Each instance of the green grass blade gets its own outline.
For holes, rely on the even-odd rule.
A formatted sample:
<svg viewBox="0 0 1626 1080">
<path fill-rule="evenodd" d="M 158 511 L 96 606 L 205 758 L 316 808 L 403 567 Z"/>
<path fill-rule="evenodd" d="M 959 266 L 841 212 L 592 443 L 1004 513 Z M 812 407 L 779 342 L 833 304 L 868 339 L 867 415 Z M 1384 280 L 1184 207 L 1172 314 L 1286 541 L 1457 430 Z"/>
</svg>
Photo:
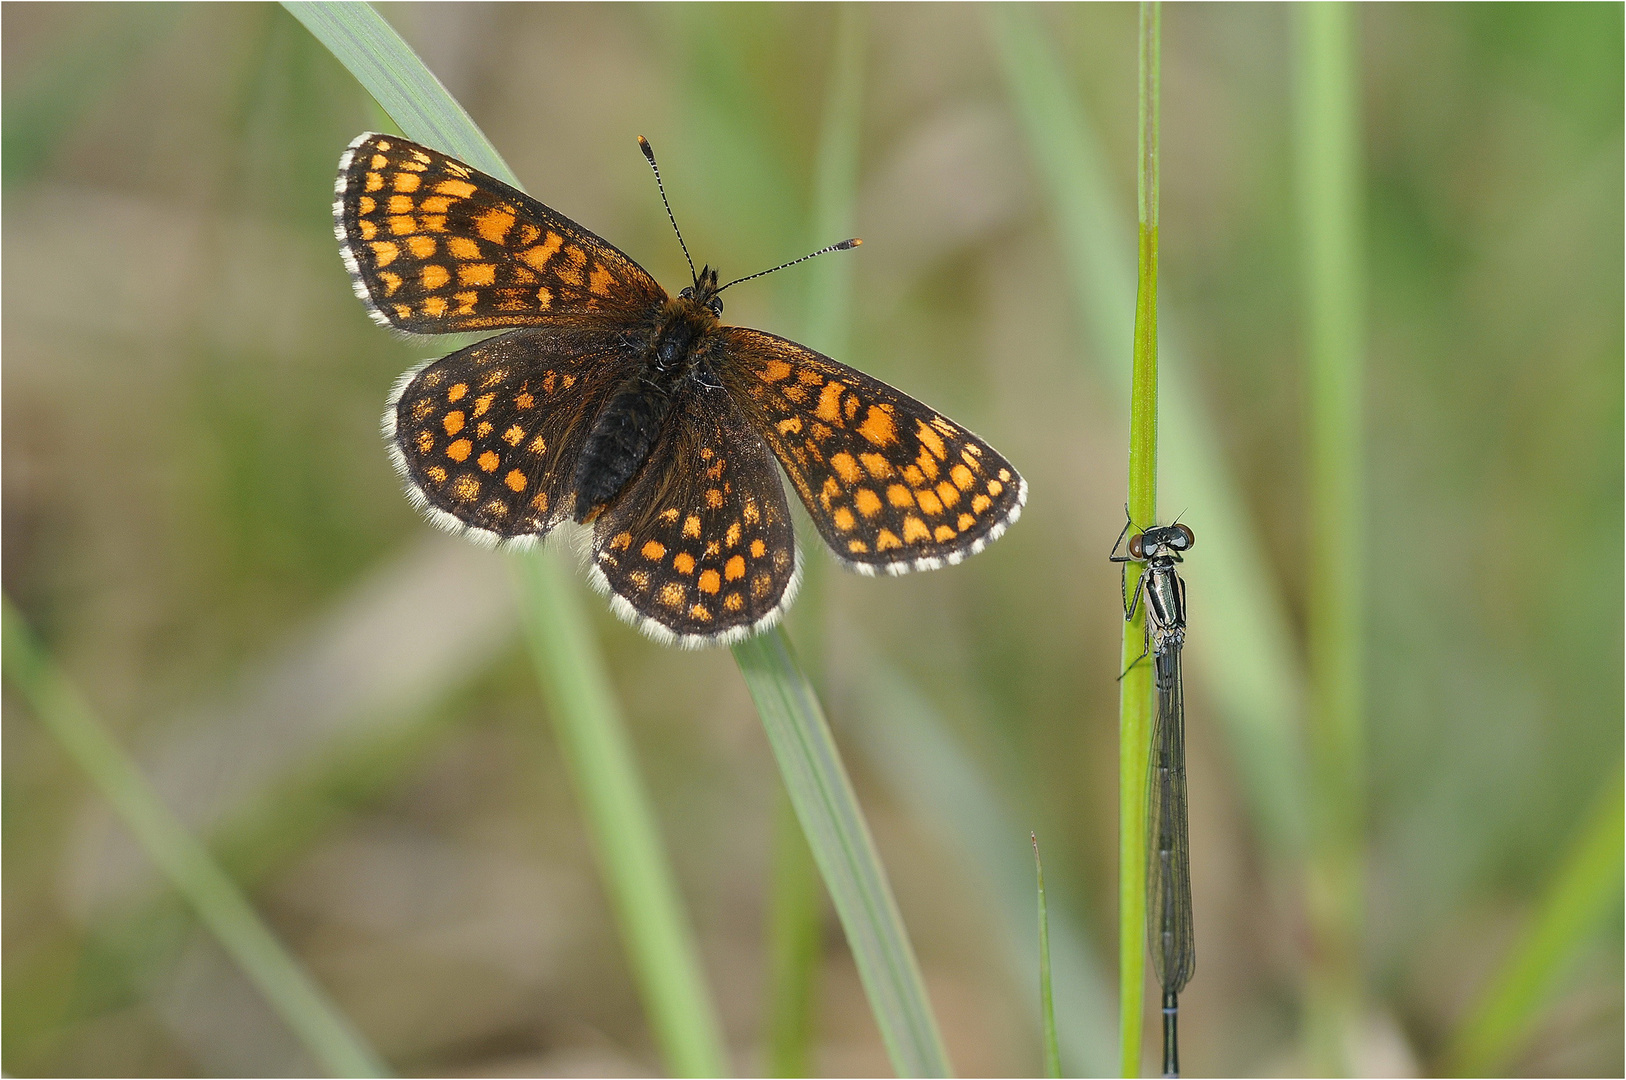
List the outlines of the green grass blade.
<svg viewBox="0 0 1626 1080">
<path fill-rule="evenodd" d="M 703 977 L 696 946 L 644 792 L 599 653 L 590 636 L 574 589 L 551 551 L 515 560 L 524 591 L 523 612 L 533 645 L 533 658 L 594 836 L 601 868 L 620 919 L 624 942 L 653 1029 L 670 1069 L 681 1076 L 722 1075 L 727 1071 L 727 1057 L 713 1001 Z M 406 135 L 454 155 L 522 189 L 491 143 L 394 30 L 367 4 L 292 3 L 285 5 L 357 78 Z"/>
<path fill-rule="evenodd" d="M 145 851 L 317 1061 L 334 1076 L 385 1076 L 389 1070 L 323 991 L 267 927 L 242 892 L 166 806 L 51 661 L 8 597 L 3 602 L 3 651 L 5 675 L 30 706 L 35 715 L 108 800 Z"/>
<path fill-rule="evenodd" d="M 770 960 L 766 1075 L 777 1077 L 803 1077 L 811 1074 L 815 1006 L 823 939 L 823 893 L 816 865 L 789 797 L 782 793 L 775 810 L 769 920 L 769 956 Z"/>
<path fill-rule="evenodd" d="M 850 691 L 855 709 L 848 712 L 844 732 L 888 786 L 891 796 L 918 820 L 930 823 L 966 873 L 966 878 L 989 887 L 1000 917 L 1012 986 L 1024 985 L 1037 964 L 1037 938 L 1032 932 L 1032 868 L 1018 845 L 1026 829 L 979 764 L 950 734 L 951 723 L 908 679 L 881 661 L 858 629 L 847 625 L 842 632 L 853 655 L 869 659 L 854 675 Z M 1074 1076 L 1112 1076 L 1119 1062 L 1108 973 L 1092 948 L 1090 935 L 1060 907 L 1049 929 L 1054 1008 L 1063 1019 L 1057 1030 L 1064 1070 Z"/>
<path fill-rule="evenodd" d="M 1463 1077 L 1505 1075 L 1513 1063 L 1508 1059 L 1533 1026 L 1540 1008 L 1548 1001 L 1565 968 L 1585 941 L 1597 932 L 1606 912 L 1618 909 L 1622 899 L 1622 876 L 1626 869 L 1626 774 L 1618 770 L 1544 892 L 1531 924 L 1454 1035 L 1447 1053 L 1444 1075 Z"/>
<path fill-rule="evenodd" d="M 1166 505 L 1178 505 L 1202 535 L 1202 557 L 1186 575 L 1202 593 L 1186 651 L 1214 701 L 1256 826 L 1277 856 L 1291 857 L 1302 841 L 1304 796 L 1297 730 L 1301 682 L 1285 609 L 1234 481 L 1216 457 L 1217 440 L 1187 378 L 1178 341 L 1165 310 L 1160 341 L 1160 493 Z M 1079 325 L 1087 336 L 1081 354 L 1095 360 L 1099 380 L 1109 393 L 1128 394 L 1130 374 L 1120 362 L 1124 343 L 1133 340 L 1134 281 L 1130 260 L 1135 244 L 1120 222 L 1099 139 L 1080 108 L 1035 12 L 1023 5 L 991 5 L 987 14 L 1007 87 L 1053 219 Z M 1120 525 L 1114 522 L 1100 540 L 1105 548 Z"/>
<path fill-rule="evenodd" d="M 1057 1037 L 1053 1002 L 1048 919 L 1042 862 L 1036 834 L 1030 834 L 1033 845 L 1037 887 L 1039 950 L 1040 1005 L 1045 1077 L 1058 1078 L 1062 1075 L 1060 1053 Z"/>
<path fill-rule="evenodd" d="M 639 777 L 632 747 L 610 687 L 603 660 L 593 645 L 578 595 L 558 560 L 534 555 L 514 559 L 524 601 L 521 606 L 540 682 L 587 821 L 654 1032 L 673 1071 L 682 1076 L 722 1076 L 728 1069 L 721 1033 L 674 878 L 663 851 L 654 812 Z"/>
<path fill-rule="evenodd" d="M 734 646 L 734 654 L 757 707 L 791 799 L 842 924 L 878 1026 L 896 1072 L 904 1077 L 949 1075 L 949 1060 L 928 1001 L 916 959 L 870 833 L 814 691 L 796 664 L 785 636 L 776 628 Z"/>
<path fill-rule="evenodd" d="M 1364 565 L 1363 444 L 1364 286 L 1360 247 L 1360 146 L 1355 8 L 1345 3 L 1309 3 L 1295 9 L 1298 63 L 1295 150 L 1308 344 L 1310 552 L 1307 605 L 1309 687 L 1307 729 L 1312 801 L 1307 914 L 1315 944 L 1310 953 L 1305 1033 L 1309 1066 L 1320 1075 L 1349 1075 L 1348 1047 L 1354 1044 L 1362 1008 L 1360 951 L 1364 813 L 1363 572 Z"/>
</svg>

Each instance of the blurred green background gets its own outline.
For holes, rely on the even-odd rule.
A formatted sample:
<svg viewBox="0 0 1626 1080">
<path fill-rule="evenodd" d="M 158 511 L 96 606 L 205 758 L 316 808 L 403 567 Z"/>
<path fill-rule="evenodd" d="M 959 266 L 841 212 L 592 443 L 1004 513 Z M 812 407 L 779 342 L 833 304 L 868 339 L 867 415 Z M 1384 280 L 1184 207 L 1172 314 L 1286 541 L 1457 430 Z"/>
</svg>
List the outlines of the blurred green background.
<svg viewBox="0 0 1626 1080">
<path fill-rule="evenodd" d="M 288 13 L 273 5 L 4 5 L 4 588 L 99 715 L 391 1066 L 408 1075 L 628 1075 L 661 1070 L 521 643 L 508 572 L 500 558 L 434 532 L 405 503 L 376 432 L 389 381 L 439 348 L 377 330 L 350 293 L 330 229 L 331 176 L 345 142 L 385 121 L 348 74 Z M 1378 6 L 1359 10 L 1369 328 L 1366 996 L 1354 1067 L 1383 1076 L 1433 1073 L 1619 770 L 1622 753 L 1622 9 L 1617 5 Z M 1052 918 L 1076 930 L 1077 981 L 1108 986 L 1115 948 L 1118 575 L 1104 558 L 1121 524 L 1127 417 L 1071 297 L 1059 231 L 1019 120 L 988 13 L 974 6 L 901 5 L 867 11 L 857 214 L 851 330 L 842 358 L 928 401 L 991 440 L 1030 480 L 1029 509 L 1007 538 L 961 568 L 896 580 L 853 579 L 824 561 L 790 633 L 816 664 L 958 1070 L 972 1076 L 1037 1070 L 1034 975 L 1012 938 L 994 850 L 1042 838 Z M 468 5 L 382 7 L 538 197 L 611 240 L 676 289 L 684 264 L 633 138 L 650 137 L 695 258 L 737 277 L 835 240 L 808 225 L 837 14 L 828 6 Z M 1291 628 L 1302 628 L 1306 579 L 1303 308 L 1292 164 L 1293 34 L 1283 6 L 1169 6 L 1163 15 L 1163 324 L 1215 437 L 1205 452 L 1234 477 Z M 4 1069 L 10 1074 L 306 1074 L 315 1067 L 8 687 L 4 715 Z M 763 1069 L 766 887 L 779 779 L 729 654 L 662 650 L 591 602 L 740 1072 Z M 1189 1074 L 1290 1074 L 1300 1068 L 1307 939 L 1300 868 L 1262 837 L 1255 783 L 1195 673 L 1187 690 L 1199 974 L 1183 997 L 1183 1057 Z M 1622 912 L 1618 887 L 1500 1068 L 1531 1076 L 1622 1074 Z M 1134 222 L 1135 8 L 1097 5 L 1037 12 L 1112 179 L 1126 239 Z M 825 934 L 814 1049 L 819 1073 L 867 1075 L 889 1067 L 834 920 Z M 728 319 L 796 337 L 808 323 L 805 283 L 792 271 L 730 292 Z M 966 824 L 931 799 L 968 775 L 999 813 Z M 1188 564 L 1195 649 L 1205 622 L 1201 544 Z M 1087 1050 L 1111 1014 L 1057 1016 Z"/>
</svg>

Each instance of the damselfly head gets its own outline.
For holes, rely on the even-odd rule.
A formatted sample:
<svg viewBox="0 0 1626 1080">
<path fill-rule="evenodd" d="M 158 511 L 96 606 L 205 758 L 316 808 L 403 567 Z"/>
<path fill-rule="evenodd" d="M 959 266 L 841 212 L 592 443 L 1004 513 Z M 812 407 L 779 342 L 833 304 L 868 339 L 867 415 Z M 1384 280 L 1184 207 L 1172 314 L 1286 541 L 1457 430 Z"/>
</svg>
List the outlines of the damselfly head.
<svg viewBox="0 0 1626 1080">
<path fill-rule="evenodd" d="M 1178 522 L 1169 526 L 1153 526 L 1131 537 L 1128 543 L 1128 551 L 1132 559 L 1143 561 L 1154 557 L 1187 551 L 1193 547 L 1195 540 L 1193 531 L 1187 526 Z"/>
</svg>

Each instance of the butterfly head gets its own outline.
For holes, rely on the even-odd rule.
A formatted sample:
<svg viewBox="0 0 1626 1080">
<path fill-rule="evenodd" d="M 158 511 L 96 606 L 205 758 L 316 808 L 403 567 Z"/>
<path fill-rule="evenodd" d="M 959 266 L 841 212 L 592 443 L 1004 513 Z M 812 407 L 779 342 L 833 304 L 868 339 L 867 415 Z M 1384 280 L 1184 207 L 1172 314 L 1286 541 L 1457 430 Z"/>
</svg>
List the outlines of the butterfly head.
<svg viewBox="0 0 1626 1080">
<path fill-rule="evenodd" d="M 718 276 L 716 269 L 706 266 L 697 275 L 693 286 L 684 288 L 679 294 L 680 298 L 690 300 L 710 311 L 713 316 L 720 317 L 723 311 L 723 303 L 719 295 Z"/>
</svg>

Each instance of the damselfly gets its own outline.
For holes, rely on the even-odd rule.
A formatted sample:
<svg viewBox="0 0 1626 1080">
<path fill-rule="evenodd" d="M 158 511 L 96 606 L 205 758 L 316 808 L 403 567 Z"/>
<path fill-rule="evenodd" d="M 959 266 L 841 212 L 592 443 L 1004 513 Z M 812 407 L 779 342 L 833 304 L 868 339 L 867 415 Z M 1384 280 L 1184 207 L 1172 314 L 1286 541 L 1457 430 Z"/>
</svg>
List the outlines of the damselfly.
<svg viewBox="0 0 1626 1080">
<path fill-rule="evenodd" d="M 1128 592 L 1126 571 L 1122 583 L 1125 619 L 1132 618 L 1139 603 L 1145 605 L 1146 647 L 1136 664 L 1151 654 L 1155 675 L 1156 710 L 1148 777 L 1147 851 L 1147 922 L 1149 950 L 1163 994 L 1163 1076 L 1179 1076 L 1177 1020 L 1179 994 L 1195 972 L 1192 903 L 1190 889 L 1181 660 L 1186 624 L 1186 588 L 1175 567 L 1194 545 L 1194 532 L 1186 525 L 1152 526 L 1129 537 L 1126 556 L 1117 554 L 1133 524 L 1127 521 L 1110 558 L 1112 562 L 1144 564 L 1132 597 Z"/>
</svg>

